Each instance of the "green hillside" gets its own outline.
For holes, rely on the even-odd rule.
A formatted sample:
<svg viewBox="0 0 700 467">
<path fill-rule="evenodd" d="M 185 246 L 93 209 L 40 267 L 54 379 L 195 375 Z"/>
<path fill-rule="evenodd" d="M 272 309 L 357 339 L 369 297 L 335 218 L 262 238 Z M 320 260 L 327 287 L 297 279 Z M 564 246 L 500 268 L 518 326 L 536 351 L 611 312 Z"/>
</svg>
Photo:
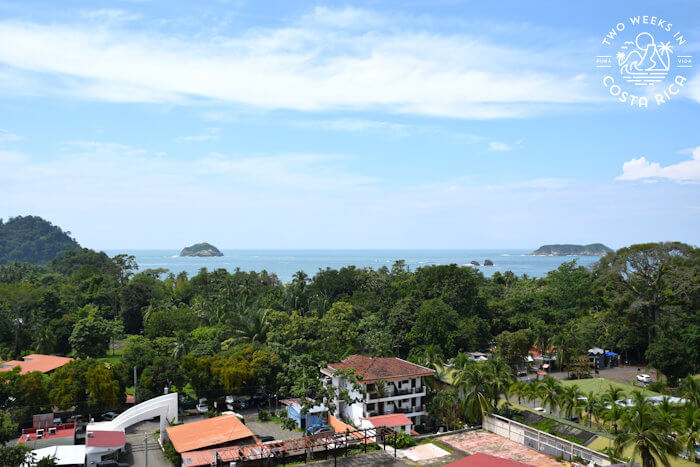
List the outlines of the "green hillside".
<svg viewBox="0 0 700 467">
<path fill-rule="evenodd" d="M 81 247 L 67 232 L 38 216 L 19 216 L 9 219 L 6 223 L 0 218 L 0 264 L 8 263 L 14 260 L 36 264 L 45 264 L 63 252 Z"/>
</svg>

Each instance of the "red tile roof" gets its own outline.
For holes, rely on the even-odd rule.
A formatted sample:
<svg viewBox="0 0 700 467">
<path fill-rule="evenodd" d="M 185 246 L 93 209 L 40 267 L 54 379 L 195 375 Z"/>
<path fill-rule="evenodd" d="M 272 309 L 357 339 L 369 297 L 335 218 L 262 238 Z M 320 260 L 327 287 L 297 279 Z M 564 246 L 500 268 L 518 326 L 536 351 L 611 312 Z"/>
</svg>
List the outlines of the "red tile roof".
<svg viewBox="0 0 700 467">
<path fill-rule="evenodd" d="M 257 441 L 253 433 L 240 420 L 236 415 L 223 415 L 221 416 L 186 424 L 168 427 L 166 431 L 177 452 L 179 453 L 211 447 L 251 437 L 253 442 Z"/>
<path fill-rule="evenodd" d="M 394 379 L 432 375 L 436 372 L 430 369 L 395 357 L 385 358 L 372 358 L 359 355 L 353 355 L 338 363 L 329 364 L 327 372 L 331 374 L 335 371 L 341 369 L 354 369 L 356 374 L 362 377 L 362 382 L 368 382 L 385 379 Z"/>
<path fill-rule="evenodd" d="M 531 464 L 526 464 L 481 453 L 476 453 L 445 465 L 444 467 L 465 467 L 469 466 L 480 467 L 517 467 L 528 466 Z"/>
<path fill-rule="evenodd" d="M 399 426 L 412 425 L 411 420 L 404 414 L 389 414 L 385 415 L 363 418 L 370 422 L 375 428 L 384 427 L 395 427 Z"/>
<path fill-rule="evenodd" d="M 126 445 L 125 432 L 123 431 L 98 431 L 94 430 L 87 432 L 86 441 L 86 446 L 91 447 L 120 447 Z"/>
<path fill-rule="evenodd" d="M 69 437 L 74 437 L 75 433 L 75 424 L 70 423 L 57 426 L 51 428 L 56 428 L 56 433 L 49 435 L 49 427 L 43 428 L 42 440 Z M 17 442 L 21 443 L 25 443 L 29 441 L 34 441 L 38 439 L 36 435 L 37 428 L 28 428 L 22 430 L 22 434 Z"/>
<path fill-rule="evenodd" d="M 23 375 L 35 371 L 39 371 L 43 373 L 47 373 L 56 369 L 68 363 L 74 359 L 71 358 L 38 354 L 32 354 L 23 357 L 23 360 L 13 360 L 0 364 L 0 371 L 8 371 L 17 366 L 21 366 L 20 373 Z"/>
</svg>

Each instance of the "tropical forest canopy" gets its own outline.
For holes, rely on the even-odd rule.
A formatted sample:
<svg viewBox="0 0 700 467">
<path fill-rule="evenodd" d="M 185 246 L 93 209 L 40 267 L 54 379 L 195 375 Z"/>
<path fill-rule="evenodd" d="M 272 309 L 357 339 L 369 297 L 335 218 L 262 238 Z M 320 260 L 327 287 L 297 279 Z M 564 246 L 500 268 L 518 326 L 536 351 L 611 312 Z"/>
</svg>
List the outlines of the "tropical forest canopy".
<svg viewBox="0 0 700 467">
<path fill-rule="evenodd" d="M 14 416 L 23 417 L 57 406 L 64 409 L 74 406 L 88 410 L 113 406 L 122 401 L 136 367 L 138 401 L 163 393 L 163 387 L 190 391 L 200 396 L 253 392 L 259 387 L 298 397 L 309 393 L 318 379 L 318 367 L 356 353 L 372 356 L 396 356 L 425 364 L 453 359 L 463 352 L 496 349 L 505 365 L 516 366 L 534 345 L 556 353 L 563 365 L 595 346 L 613 350 L 634 363 L 649 363 L 668 377 L 671 383 L 700 369 L 699 249 L 680 243 L 657 243 L 628 246 L 606 256 L 590 270 L 568 261 L 542 278 L 519 277 L 510 272 L 486 278 L 475 268 L 452 265 L 425 266 L 411 272 L 402 261 L 376 270 L 352 267 L 319 270 L 312 278 L 299 271 L 288 285 L 269 272 L 204 270 L 192 277 L 163 270 L 138 270 L 133 257 L 122 255 L 113 257 L 87 249 L 71 249 L 41 267 L 20 261 L 0 266 L 0 354 L 4 360 L 32 353 L 59 354 L 80 358 L 46 377 L 4 372 L 0 403 L 15 397 Z M 110 344 L 120 342 L 116 354 Z"/>
</svg>

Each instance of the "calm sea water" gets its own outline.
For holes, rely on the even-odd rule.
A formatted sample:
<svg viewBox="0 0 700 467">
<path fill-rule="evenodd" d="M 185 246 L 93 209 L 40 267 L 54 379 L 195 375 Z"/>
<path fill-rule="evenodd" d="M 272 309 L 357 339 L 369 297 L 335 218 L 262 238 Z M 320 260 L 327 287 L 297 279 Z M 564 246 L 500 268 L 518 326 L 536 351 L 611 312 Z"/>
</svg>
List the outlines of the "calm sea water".
<svg viewBox="0 0 700 467">
<path fill-rule="evenodd" d="M 284 282 L 289 282 L 295 272 L 301 270 L 312 276 L 319 270 L 328 267 L 335 269 L 352 265 L 377 269 L 383 266 L 390 267 L 395 260 L 405 260 L 412 271 L 421 266 L 433 264 L 442 265 L 449 264 L 468 265 L 473 259 L 483 265 L 485 259 L 493 260 L 494 266 L 477 266 L 487 277 L 497 271 L 504 272 L 509 270 L 518 275 L 526 274 L 531 277 L 542 277 L 549 271 L 555 269 L 563 262 L 577 259 L 579 265 L 588 266 L 598 261 L 599 257 L 583 256 L 528 256 L 529 250 L 222 250 L 223 257 L 202 258 L 194 257 L 178 257 L 179 250 L 108 250 L 105 252 L 111 256 L 122 253 L 133 255 L 141 270 L 159 268 L 164 268 L 176 274 L 182 271 L 187 272 L 190 277 L 198 273 L 201 268 L 206 268 L 210 271 L 221 268 L 232 271 L 238 268 L 245 271 L 267 271 L 275 274 Z"/>
</svg>

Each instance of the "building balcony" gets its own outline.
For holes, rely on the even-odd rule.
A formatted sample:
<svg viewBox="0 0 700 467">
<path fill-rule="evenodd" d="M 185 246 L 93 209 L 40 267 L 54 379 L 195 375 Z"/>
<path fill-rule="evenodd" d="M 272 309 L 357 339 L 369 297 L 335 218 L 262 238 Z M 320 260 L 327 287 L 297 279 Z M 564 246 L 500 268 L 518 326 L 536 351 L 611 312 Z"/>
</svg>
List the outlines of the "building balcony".
<svg viewBox="0 0 700 467">
<path fill-rule="evenodd" d="M 426 395 L 425 387 L 420 387 L 418 388 L 414 388 L 402 390 L 399 390 L 385 394 L 384 397 L 380 398 L 378 393 L 374 392 L 368 392 L 365 399 L 366 402 L 381 402 L 405 399 L 413 397 L 421 397 Z"/>
</svg>

